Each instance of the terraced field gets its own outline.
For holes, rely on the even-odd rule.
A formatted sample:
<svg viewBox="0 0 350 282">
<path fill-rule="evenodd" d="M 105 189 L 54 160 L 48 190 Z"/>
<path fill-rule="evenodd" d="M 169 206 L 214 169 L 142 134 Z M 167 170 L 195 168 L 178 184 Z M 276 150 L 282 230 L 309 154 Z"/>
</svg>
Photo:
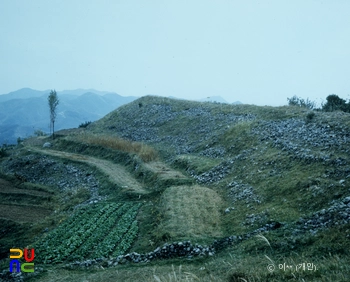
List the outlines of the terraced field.
<svg viewBox="0 0 350 282">
<path fill-rule="evenodd" d="M 52 210 L 47 209 L 40 207 L 31 206 L 25 205 L 20 205 L 10 204 L 8 205 L 4 204 L 0 204 L 0 218 L 10 220 L 21 223 L 26 222 L 34 222 L 42 220 L 47 216 L 51 214 Z"/>
<path fill-rule="evenodd" d="M 162 196 L 160 205 L 162 213 L 164 217 L 158 228 L 160 232 L 169 232 L 169 237 L 174 238 L 185 239 L 190 237 L 199 239 L 205 237 L 211 237 L 213 238 L 223 236 L 223 233 L 221 229 L 221 212 L 224 205 L 222 199 L 216 192 L 209 188 L 196 185 L 192 186 L 172 186 L 166 189 Z"/>
<path fill-rule="evenodd" d="M 26 146 L 23 151 L 30 155 L 34 153 L 45 157 L 45 163 L 55 163 L 48 158 L 52 157 L 60 159 L 64 162 L 71 161 L 82 163 L 88 166 L 97 168 L 103 175 L 107 176 L 110 184 L 117 186 L 121 193 L 132 193 L 138 195 L 137 199 L 144 195 L 158 191 L 164 191 L 160 207 L 155 207 L 156 219 L 149 213 L 149 206 L 154 206 L 153 201 L 144 201 L 146 208 L 140 207 L 143 216 L 139 216 L 140 222 L 134 221 L 142 202 L 127 203 L 109 202 L 101 201 L 97 204 L 80 205 L 78 209 L 55 229 L 46 234 L 34 245 L 37 253 L 38 260 L 43 263 L 58 263 L 67 261 L 93 259 L 120 255 L 129 249 L 134 240 L 140 225 L 141 229 L 153 222 L 158 224 L 158 229 L 153 229 L 153 233 L 142 234 L 135 245 L 145 245 L 145 242 L 154 240 L 152 234 L 158 233 L 158 238 L 163 234 L 170 234 L 170 238 L 198 238 L 219 237 L 223 235 L 221 229 L 220 211 L 224 207 L 219 195 L 210 188 L 194 185 L 192 180 L 181 172 L 172 168 L 162 161 L 140 162 L 135 168 L 134 174 L 130 173 L 125 167 L 109 160 L 88 155 L 50 149 L 43 149 L 39 146 Z M 135 178 L 141 175 L 147 175 L 148 182 L 142 184 Z M 40 157 L 35 157 L 36 163 L 40 163 Z M 20 188 L 12 191 L 21 194 Z M 42 171 L 40 166 L 37 171 Z M 62 170 L 56 169 L 57 173 Z M 21 169 L 17 164 L 16 168 Z M 160 213 L 164 217 L 159 217 Z"/>
<path fill-rule="evenodd" d="M 111 255 L 116 256 L 123 254 L 129 249 L 138 231 L 138 226 L 135 220 L 140 204 L 124 203 L 112 203 L 106 204 L 87 205 L 79 209 L 58 227 L 34 245 L 37 255 L 37 261 L 43 263 L 59 263 L 66 260 L 70 261 L 100 258 L 107 257 Z"/>
<path fill-rule="evenodd" d="M 348 281 L 350 270 L 348 266 L 349 250 L 349 181 L 350 165 L 348 156 L 350 116 L 316 112 L 312 120 L 307 119 L 310 110 L 293 107 L 266 107 L 221 105 L 145 97 L 112 113 L 87 127 L 80 139 L 74 135 L 57 137 L 50 148 L 43 149 L 41 143 L 16 148 L 12 155 L 1 161 L 1 170 L 11 174 L 17 173 L 21 182 L 27 179 L 36 184 L 57 186 L 57 192 L 61 197 L 57 203 L 57 216 L 50 217 L 51 221 L 37 227 L 35 240 L 30 241 L 37 250 L 38 261 L 45 269 L 34 281 L 132 281 Z M 28 206 L 35 207 L 38 200 L 50 199 L 37 190 L 22 185 L 4 186 L 0 195 L 4 201 L 18 201 L 13 207 Z M 314 272 L 300 272 L 282 271 L 279 265 L 312 263 L 318 267 Z M 6 215 L 7 203 L 2 201 L 0 213 L 7 218 L 7 228 L 0 227 L 0 232 L 11 234 L 15 216 Z M 74 192 L 80 184 L 92 193 L 86 200 L 75 198 Z M 141 158 L 142 148 L 147 148 L 153 158 Z M 126 151 L 114 147 L 120 143 L 126 147 Z M 272 272 L 266 267 L 271 264 L 276 268 Z M 180 260 L 177 251 L 185 252 Z M 26 213 L 39 214 L 34 209 Z M 14 243 L 2 241 L 7 246 Z M 120 265 L 127 262 L 139 263 Z M 89 142 L 83 141 L 90 136 Z"/>
<path fill-rule="evenodd" d="M 52 194 L 46 192 L 28 189 L 23 188 L 21 189 L 9 181 L 0 178 L 0 218 L 7 220 L 10 220 L 21 223 L 28 222 L 34 222 L 42 220 L 53 211 L 46 206 L 45 207 L 45 202 L 52 197 Z"/>
</svg>

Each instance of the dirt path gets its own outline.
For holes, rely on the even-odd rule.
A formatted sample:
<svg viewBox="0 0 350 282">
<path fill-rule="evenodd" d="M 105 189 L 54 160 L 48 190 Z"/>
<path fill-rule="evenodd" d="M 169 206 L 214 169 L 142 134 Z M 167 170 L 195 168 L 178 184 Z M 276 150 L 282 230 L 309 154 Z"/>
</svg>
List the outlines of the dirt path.
<svg viewBox="0 0 350 282">
<path fill-rule="evenodd" d="M 49 155 L 81 162 L 95 167 L 105 174 L 109 177 L 110 181 L 125 189 L 125 191 L 137 193 L 144 194 L 148 193 L 136 179 L 122 166 L 114 163 L 110 161 L 105 160 L 94 157 L 73 153 L 62 151 L 53 150 L 51 149 L 47 150 L 30 147 L 29 150 L 43 154 Z"/>
</svg>

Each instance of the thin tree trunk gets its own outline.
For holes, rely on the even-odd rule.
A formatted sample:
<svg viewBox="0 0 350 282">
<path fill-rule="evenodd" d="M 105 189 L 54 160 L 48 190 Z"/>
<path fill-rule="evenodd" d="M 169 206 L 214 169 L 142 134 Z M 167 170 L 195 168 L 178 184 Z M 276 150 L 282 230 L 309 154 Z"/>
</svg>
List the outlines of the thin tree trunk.
<svg viewBox="0 0 350 282">
<path fill-rule="evenodd" d="M 54 122 L 52 123 L 53 131 L 53 135 L 52 136 L 54 140 Z"/>
</svg>

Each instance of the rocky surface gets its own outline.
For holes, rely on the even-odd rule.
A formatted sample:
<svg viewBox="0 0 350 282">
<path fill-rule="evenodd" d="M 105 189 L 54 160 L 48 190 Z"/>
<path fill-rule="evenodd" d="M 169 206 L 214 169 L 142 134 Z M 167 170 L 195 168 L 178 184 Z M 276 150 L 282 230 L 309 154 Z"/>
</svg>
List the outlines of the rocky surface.
<svg viewBox="0 0 350 282">
<path fill-rule="evenodd" d="M 255 150 L 255 148 L 251 148 L 253 149 L 246 150 L 242 150 L 241 153 L 232 158 L 228 158 L 221 162 L 220 164 L 205 172 L 200 174 L 197 174 L 194 170 L 188 169 L 187 172 L 190 175 L 199 183 L 204 184 L 210 184 L 218 182 L 225 178 L 231 171 L 235 168 L 234 165 L 237 160 L 244 160 L 248 158 L 251 153 L 251 152 Z"/>
<path fill-rule="evenodd" d="M 187 171 L 197 182 L 203 184 L 201 183 L 209 184 L 217 182 L 225 178 L 230 171 L 233 167 L 234 161 L 233 159 L 229 160 L 224 161 L 218 165 L 206 172 L 202 173 L 198 175 L 196 173 L 194 170 L 187 170 Z"/>
<path fill-rule="evenodd" d="M 14 272 L 12 273 L 7 270 L 0 272 L 0 281 L 3 282 L 22 282 L 27 280 L 33 278 L 43 272 L 45 270 L 41 267 L 36 267 L 35 265 L 34 272 L 30 273 Z"/>
<path fill-rule="evenodd" d="M 178 242 L 169 244 L 165 244 L 161 247 L 157 247 L 154 251 L 144 254 L 140 254 L 135 252 L 113 258 L 101 258 L 83 261 L 77 261 L 72 263 L 66 264 L 66 268 L 85 267 L 95 266 L 98 267 L 110 267 L 130 262 L 135 263 L 146 263 L 156 259 L 183 258 L 191 259 L 195 257 L 213 256 L 217 252 L 231 245 L 248 239 L 260 233 L 279 228 L 283 225 L 277 222 L 273 222 L 243 235 L 235 236 L 235 235 L 216 240 L 209 246 L 196 244 L 193 245 L 190 241 Z"/>
<path fill-rule="evenodd" d="M 199 153 L 199 155 L 208 157 L 213 158 L 221 158 L 225 157 L 226 153 L 227 153 L 225 148 L 222 146 L 211 147 L 208 145 L 207 145 L 205 150 L 204 150 Z"/>
<path fill-rule="evenodd" d="M 24 181 L 51 186 L 63 191 L 73 191 L 79 188 L 87 188 L 91 193 L 91 200 L 99 200 L 98 189 L 99 182 L 94 176 L 92 171 L 88 168 L 84 166 L 75 164 L 73 165 L 44 155 L 34 154 L 30 154 L 25 156 L 10 158 L 2 163 L 2 168 L 4 173 L 11 174 Z"/>
<path fill-rule="evenodd" d="M 350 223 L 350 196 L 336 201 L 332 201 L 331 206 L 328 208 L 320 210 L 307 217 L 301 217 L 296 223 L 296 227 L 293 231 L 294 235 L 302 233 L 307 231 L 312 234 L 316 234 L 319 230 L 336 225 L 342 225 Z M 350 238 L 350 234 L 348 234 L 347 237 Z"/>
<path fill-rule="evenodd" d="M 42 147 L 45 148 L 49 148 L 53 145 L 49 142 L 45 142 Z"/>
<path fill-rule="evenodd" d="M 230 182 L 227 186 L 229 189 L 229 196 L 233 204 L 237 201 L 242 200 L 247 204 L 251 203 L 255 203 L 260 204 L 261 200 L 259 196 L 254 192 L 254 188 L 251 186 L 247 184 L 239 183 L 236 181 L 232 181 L 234 182 Z"/>
<path fill-rule="evenodd" d="M 305 120 L 292 118 L 292 119 L 273 121 L 260 121 L 260 125 L 252 130 L 253 133 L 259 136 L 261 142 L 270 142 L 273 146 L 289 153 L 298 159 L 308 161 L 320 161 L 328 163 L 334 162 L 332 163 L 339 165 L 343 165 L 347 164 L 347 160 L 340 158 L 332 158 L 333 152 L 350 154 L 350 133 L 340 124 L 336 127 L 324 124 L 306 122 Z"/>
<path fill-rule="evenodd" d="M 190 241 L 185 241 L 183 242 L 176 242 L 169 244 L 165 244 L 161 247 L 157 247 L 154 251 L 142 254 L 134 252 L 124 255 L 119 256 L 115 258 L 103 258 L 88 260 L 81 262 L 77 261 L 66 265 L 66 267 L 72 268 L 75 267 L 86 267 L 96 265 L 105 267 L 112 266 L 129 262 L 139 263 L 144 262 L 149 262 L 156 259 L 166 259 L 171 258 L 182 257 L 191 258 L 199 256 L 211 256 L 215 254 L 215 246 L 208 246 L 196 244 L 193 245 Z"/>
<path fill-rule="evenodd" d="M 120 108 L 118 118 L 110 116 L 111 121 L 117 121 L 107 127 L 109 132 L 118 134 L 120 136 L 135 141 L 140 141 L 150 143 L 162 143 L 164 146 L 178 154 L 192 153 L 198 150 L 198 146 L 208 141 L 208 147 L 203 150 L 202 155 L 214 157 L 224 157 L 225 151 L 223 147 L 212 144 L 216 137 L 217 130 L 226 129 L 230 126 L 238 122 L 254 120 L 255 116 L 251 114 L 238 115 L 231 113 L 227 114 L 223 113 L 213 113 L 211 108 L 199 105 L 181 110 L 176 109 L 170 104 L 147 104 L 140 107 L 138 104 L 131 105 L 127 108 Z M 174 128 L 169 128 L 172 121 L 182 119 L 186 126 Z"/>
<path fill-rule="evenodd" d="M 24 280 L 24 276 L 22 272 L 16 273 L 17 272 L 12 273 L 7 270 L 4 270 L 4 271 L 0 273 L 0 281 L 5 282 L 23 282 Z"/>
<path fill-rule="evenodd" d="M 269 144 L 280 149 L 283 154 L 287 153 L 293 158 L 307 163 L 314 162 L 322 162 L 337 169 L 327 169 L 327 175 L 334 177 L 350 177 L 350 162 L 344 157 L 338 155 L 345 155 L 350 153 L 350 133 L 340 124 L 336 127 L 325 124 L 309 123 L 302 119 L 297 119 L 293 118 L 280 121 L 259 121 L 259 125 L 252 129 L 252 134 L 257 135 L 261 142 L 266 145 Z M 254 148 L 248 150 L 244 150 L 234 157 L 224 158 L 226 153 L 224 148 L 217 146 L 211 147 L 209 146 L 198 154 L 213 158 L 223 158 L 222 163 L 208 171 L 198 175 L 194 170 L 188 170 L 189 174 L 202 184 L 209 184 L 217 182 L 223 179 L 234 167 L 235 160 L 243 160 L 251 157 Z M 269 175 L 279 173 L 272 170 Z"/>
<path fill-rule="evenodd" d="M 219 240 L 215 240 L 212 245 L 209 246 L 196 244 L 193 245 L 190 241 L 177 242 L 169 244 L 165 244 L 161 247 L 157 247 L 154 251 L 147 253 L 143 254 L 135 253 L 135 252 L 124 255 L 119 256 L 115 258 L 102 258 L 91 260 L 81 262 L 77 261 L 66 265 L 66 267 L 72 268 L 77 267 L 88 267 L 94 265 L 106 267 L 113 266 L 129 262 L 138 263 L 144 262 L 145 263 L 158 259 L 164 259 L 180 257 L 190 259 L 195 257 L 212 256 L 214 255 L 216 251 L 220 250 L 232 244 L 232 243 L 240 241 L 245 238 L 241 236 L 230 236 Z"/>
<path fill-rule="evenodd" d="M 245 217 L 247 218 L 240 224 L 247 226 L 253 226 L 257 225 L 262 226 L 268 221 L 269 217 L 269 213 L 265 211 L 260 213 L 254 214 L 249 214 Z"/>
</svg>

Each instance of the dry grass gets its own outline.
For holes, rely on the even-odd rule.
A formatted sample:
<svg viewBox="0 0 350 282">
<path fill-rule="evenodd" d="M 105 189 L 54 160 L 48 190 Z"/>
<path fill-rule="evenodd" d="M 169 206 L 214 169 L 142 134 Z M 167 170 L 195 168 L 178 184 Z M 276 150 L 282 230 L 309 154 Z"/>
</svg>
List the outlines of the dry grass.
<svg viewBox="0 0 350 282">
<path fill-rule="evenodd" d="M 134 142 L 120 138 L 115 136 L 105 135 L 99 135 L 91 134 L 84 132 L 79 134 L 70 136 L 69 138 L 73 138 L 74 140 L 82 143 L 101 146 L 107 148 L 136 154 L 145 162 L 154 161 L 158 159 L 158 154 L 156 150 L 149 146 L 140 142 Z"/>
<path fill-rule="evenodd" d="M 198 186 L 174 186 L 165 190 L 162 196 L 161 203 L 161 211 L 164 216 L 164 218 L 159 227 L 159 232 L 168 232 L 171 238 L 199 238 L 204 236 L 213 237 L 222 236 L 221 226 L 220 211 L 223 205 L 222 200 L 218 194 L 209 188 Z"/>
</svg>

